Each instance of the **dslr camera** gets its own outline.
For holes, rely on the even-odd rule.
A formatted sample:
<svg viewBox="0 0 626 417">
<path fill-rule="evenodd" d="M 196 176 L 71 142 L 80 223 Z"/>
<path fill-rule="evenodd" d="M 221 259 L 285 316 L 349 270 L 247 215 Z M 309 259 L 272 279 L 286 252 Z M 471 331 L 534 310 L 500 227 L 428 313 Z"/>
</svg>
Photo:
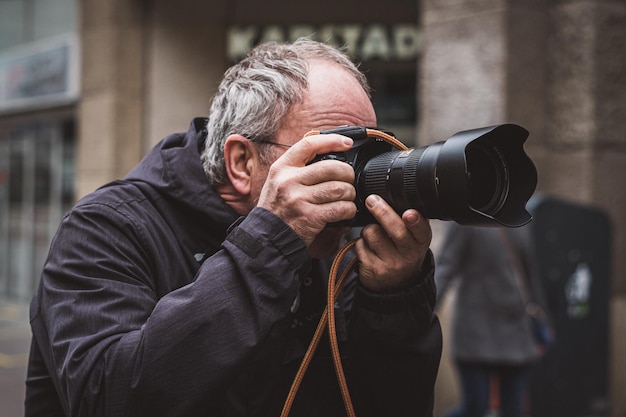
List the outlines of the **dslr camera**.
<svg viewBox="0 0 626 417">
<path fill-rule="evenodd" d="M 503 124 L 458 132 L 446 140 L 427 146 L 403 150 L 394 148 L 392 144 L 371 134 L 380 130 L 358 126 L 345 126 L 318 132 L 322 134 L 336 133 L 353 138 L 353 147 L 348 151 L 318 155 L 314 161 L 331 159 L 345 162 L 351 165 L 355 172 L 355 179 L 357 214 L 353 219 L 339 224 L 357 227 L 376 222 L 365 206 L 364 201 L 371 194 L 376 194 L 385 199 L 396 212 L 400 214 L 410 208 L 416 209 L 427 218 L 450 220 L 466 225 L 518 227 L 530 222 L 532 218 L 525 206 L 535 190 L 537 182 L 537 171 L 532 161 L 522 147 L 528 136 L 528 131 L 519 125 Z M 389 131 L 383 133 L 393 136 Z"/>
</svg>

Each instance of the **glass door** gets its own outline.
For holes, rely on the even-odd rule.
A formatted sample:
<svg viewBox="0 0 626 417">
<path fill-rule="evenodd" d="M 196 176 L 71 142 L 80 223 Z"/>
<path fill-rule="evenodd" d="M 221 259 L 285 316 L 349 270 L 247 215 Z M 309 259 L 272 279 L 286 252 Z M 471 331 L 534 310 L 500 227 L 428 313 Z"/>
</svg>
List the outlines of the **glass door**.
<svg viewBox="0 0 626 417">
<path fill-rule="evenodd" d="M 30 298 L 38 282 L 51 240 L 63 214 L 74 201 L 74 121 L 65 119 L 59 121 L 25 124 L 0 136 L 0 296 L 17 299 L 26 299 Z"/>
</svg>

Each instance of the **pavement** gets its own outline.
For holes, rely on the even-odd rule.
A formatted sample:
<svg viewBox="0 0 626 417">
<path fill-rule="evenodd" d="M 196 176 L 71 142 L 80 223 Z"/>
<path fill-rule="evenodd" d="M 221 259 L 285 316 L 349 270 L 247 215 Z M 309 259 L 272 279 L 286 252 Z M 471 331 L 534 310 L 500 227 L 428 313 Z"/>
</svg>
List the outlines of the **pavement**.
<svg viewBox="0 0 626 417">
<path fill-rule="evenodd" d="M 0 417 L 24 417 L 25 378 L 30 342 L 30 328 L 28 322 L 28 304 L 9 301 L 0 299 Z"/>
</svg>

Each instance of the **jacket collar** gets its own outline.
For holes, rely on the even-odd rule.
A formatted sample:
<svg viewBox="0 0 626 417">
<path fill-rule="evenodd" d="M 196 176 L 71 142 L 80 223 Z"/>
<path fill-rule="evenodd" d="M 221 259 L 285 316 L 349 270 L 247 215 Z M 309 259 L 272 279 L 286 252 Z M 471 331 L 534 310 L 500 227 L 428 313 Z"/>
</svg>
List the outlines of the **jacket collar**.
<svg viewBox="0 0 626 417">
<path fill-rule="evenodd" d="M 137 166 L 128 175 L 126 179 L 132 181 L 139 181 L 147 183 L 165 199 L 172 200 L 201 215 L 210 217 L 210 223 L 226 228 L 240 216 L 215 192 L 205 174 L 202 165 L 200 154 L 207 139 L 207 118 L 200 117 L 192 120 L 186 134 L 178 133 L 167 136 L 154 146 Z"/>
</svg>

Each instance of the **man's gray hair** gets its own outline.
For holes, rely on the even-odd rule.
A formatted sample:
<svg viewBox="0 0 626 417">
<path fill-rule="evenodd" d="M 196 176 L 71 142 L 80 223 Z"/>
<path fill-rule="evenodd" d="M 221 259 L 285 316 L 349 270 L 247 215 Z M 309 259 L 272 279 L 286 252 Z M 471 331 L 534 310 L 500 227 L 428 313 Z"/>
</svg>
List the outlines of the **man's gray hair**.
<svg viewBox="0 0 626 417">
<path fill-rule="evenodd" d="M 203 168 L 211 184 L 224 184 L 227 180 L 224 158 L 224 142 L 229 135 L 238 134 L 257 142 L 271 141 L 279 129 L 284 118 L 292 106 L 303 101 L 308 85 L 308 63 L 314 60 L 324 60 L 338 64 L 354 76 L 368 95 L 370 90 L 367 80 L 354 63 L 342 52 L 326 44 L 304 38 L 289 44 L 268 43 L 257 46 L 242 61 L 228 69 L 212 101 L 209 116 L 207 141 L 202 156 Z M 264 163 L 270 163 L 275 147 L 263 146 L 260 150 L 260 156 Z"/>
</svg>

